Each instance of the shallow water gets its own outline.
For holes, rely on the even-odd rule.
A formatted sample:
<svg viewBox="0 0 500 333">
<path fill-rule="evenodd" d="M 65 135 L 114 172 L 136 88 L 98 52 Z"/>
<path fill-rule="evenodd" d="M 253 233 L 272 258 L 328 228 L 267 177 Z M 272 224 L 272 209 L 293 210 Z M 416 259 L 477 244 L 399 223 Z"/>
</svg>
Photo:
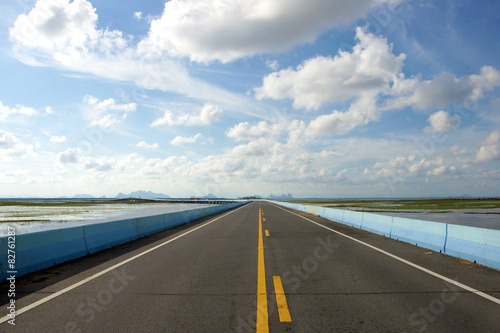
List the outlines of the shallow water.
<svg viewBox="0 0 500 333">
<path fill-rule="evenodd" d="M 446 213 L 418 212 L 407 213 L 393 212 L 378 212 L 374 214 L 423 220 L 470 226 L 475 227 L 500 230 L 500 209 L 468 209 L 466 210 L 452 210 Z"/>
<path fill-rule="evenodd" d="M 344 207 L 339 207 L 338 209 L 370 213 L 380 215 L 390 216 L 429 221 L 461 225 L 483 228 L 500 230 L 500 208 L 480 208 L 474 209 L 470 208 L 460 209 L 440 209 L 438 205 L 436 210 L 430 210 L 406 209 L 397 210 L 397 208 L 384 210 L 372 211 L 377 209 L 377 206 L 382 204 L 386 205 L 384 200 L 379 201 L 370 202 L 370 207 L 357 206 L 354 202 L 350 208 Z M 334 204 L 330 203 L 306 203 L 335 209 Z M 393 206 L 398 205 L 395 202 Z"/>
<path fill-rule="evenodd" d="M 201 208 L 211 206 L 210 204 L 156 204 L 111 204 L 107 205 L 103 204 L 84 206 L 64 206 L 60 207 L 54 206 L 4 206 L 0 207 L 0 236 L 7 235 L 8 227 L 12 227 L 16 228 L 16 234 L 21 234 L 53 229 L 63 228 L 130 218 L 149 216 Z"/>
</svg>

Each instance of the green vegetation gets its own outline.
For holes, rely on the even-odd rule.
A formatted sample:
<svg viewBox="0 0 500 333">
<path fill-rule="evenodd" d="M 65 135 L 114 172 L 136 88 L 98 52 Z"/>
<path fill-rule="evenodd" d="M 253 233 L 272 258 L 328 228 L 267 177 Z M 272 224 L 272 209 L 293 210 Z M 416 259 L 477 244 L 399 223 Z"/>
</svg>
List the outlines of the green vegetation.
<svg viewBox="0 0 500 333">
<path fill-rule="evenodd" d="M 489 198 L 487 199 L 353 199 L 309 200 L 296 200 L 292 202 L 296 203 L 313 204 L 328 207 L 355 210 L 360 211 L 377 212 L 392 211 L 405 212 L 426 211 L 436 213 L 442 213 L 450 210 L 473 209 L 496 209 L 500 208 L 500 198 Z"/>
<path fill-rule="evenodd" d="M 31 201 L 27 200 L 0 200 L 0 207 L 5 206 L 15 206 L 38 207 L 80 207 L 100 205 L 125 205 L 149 204 L 153 202 L 131 201 L 120 201 L 104 200 L 70 201 L 49 201 L 35 200 Z M 169 204 L 168 202 L 156 202 L 158 203 Z"/>
<path fill-rule="evenodd" d="M 14 223 L 37 222 L 58 222 L 69 221 L 81 218 L 82 219 L 102 214 L 107 215 L 124 210 L 129 210 L 133 208 L 126 208 L 131 205 L 147 205 L 151 202 L 131 201 L 123 200 L 119 201 L 109 200 L 0 200 L 0 223 Z M 164 205 L 170 203 L 160 203 Z"/>
</svg>

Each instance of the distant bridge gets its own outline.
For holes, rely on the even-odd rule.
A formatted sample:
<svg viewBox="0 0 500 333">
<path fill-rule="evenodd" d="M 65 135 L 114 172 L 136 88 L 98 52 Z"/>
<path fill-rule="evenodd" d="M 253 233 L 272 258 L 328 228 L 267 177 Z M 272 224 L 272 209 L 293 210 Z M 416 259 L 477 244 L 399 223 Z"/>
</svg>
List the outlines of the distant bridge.
<svg viewBox="0 0 500 333">
<path fill-rule="evenodd" d="M 139 198 L 134 198 L 132 197 L 128 198 L 115 199 L 111 201 L 118 202 L 135 203 L 133 202 L 142 203 L 178 203 L 199 204 L 224 204 L 238 202 L 233 200 L 219 199 L 201 199 L 197 198 L 185 199 L 161 199 Z"/>
</svg>

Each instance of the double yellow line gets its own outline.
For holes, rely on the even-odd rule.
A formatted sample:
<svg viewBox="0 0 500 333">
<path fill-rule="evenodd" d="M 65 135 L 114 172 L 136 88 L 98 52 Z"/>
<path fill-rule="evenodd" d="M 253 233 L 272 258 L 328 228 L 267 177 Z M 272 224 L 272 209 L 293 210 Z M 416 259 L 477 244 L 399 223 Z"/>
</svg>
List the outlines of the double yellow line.
<svg viewBox="0 0 500 333">
<path fill-rule="evenodd" d="M 267 295 L 266 284 L 265 272 L 264 251 L 263 243 L 262 226 L 262 210 L 263 209 L 259 208 L 259 228 L 258 251 L 258 271 L 257 294 L 257 311 L 256 328 L 256 332 L 260 333 L 269 332 L 268 317 Z"/>
<path fill-rule="evenodd" d="M 269 332 L 267 296 L 266 281 L 264 254 L 263 237 L 262 222 L 262 208 L 259 208 L 259 228 L 258 251 L 258 270 L 257 293 L 257 308 L 256 331 L 258 333 L 264 333 Z M 280 276 L 273 276 L 273 280 L 278 311 L 280 322 L 291 322 L 291 316 L 288 307 L 282 283 Z M 266 236 L 269 236 L 268 230 L 266 230 Z"/>
</svg>

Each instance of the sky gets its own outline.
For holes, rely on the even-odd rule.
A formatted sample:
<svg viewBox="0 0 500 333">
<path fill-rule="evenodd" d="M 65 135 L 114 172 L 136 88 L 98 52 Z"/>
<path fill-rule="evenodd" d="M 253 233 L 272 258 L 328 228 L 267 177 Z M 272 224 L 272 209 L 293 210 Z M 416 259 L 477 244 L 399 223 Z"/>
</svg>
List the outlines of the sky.
<svg viewBox="0 0 500 333">
<path fill-rule="evenodd" d="M 222 197 L 291 193 L 295 197 L 401 197 L 500 196 L 500 1 L 432 0 L 327 0 L 141 0 L 8 0 L 0 4 L 0 197 L 54 197 L 86 194 L 109 197 L 138 190 L 158 192 L 175 197 L 203 196 L 209 193 Z"/>
</svg>

